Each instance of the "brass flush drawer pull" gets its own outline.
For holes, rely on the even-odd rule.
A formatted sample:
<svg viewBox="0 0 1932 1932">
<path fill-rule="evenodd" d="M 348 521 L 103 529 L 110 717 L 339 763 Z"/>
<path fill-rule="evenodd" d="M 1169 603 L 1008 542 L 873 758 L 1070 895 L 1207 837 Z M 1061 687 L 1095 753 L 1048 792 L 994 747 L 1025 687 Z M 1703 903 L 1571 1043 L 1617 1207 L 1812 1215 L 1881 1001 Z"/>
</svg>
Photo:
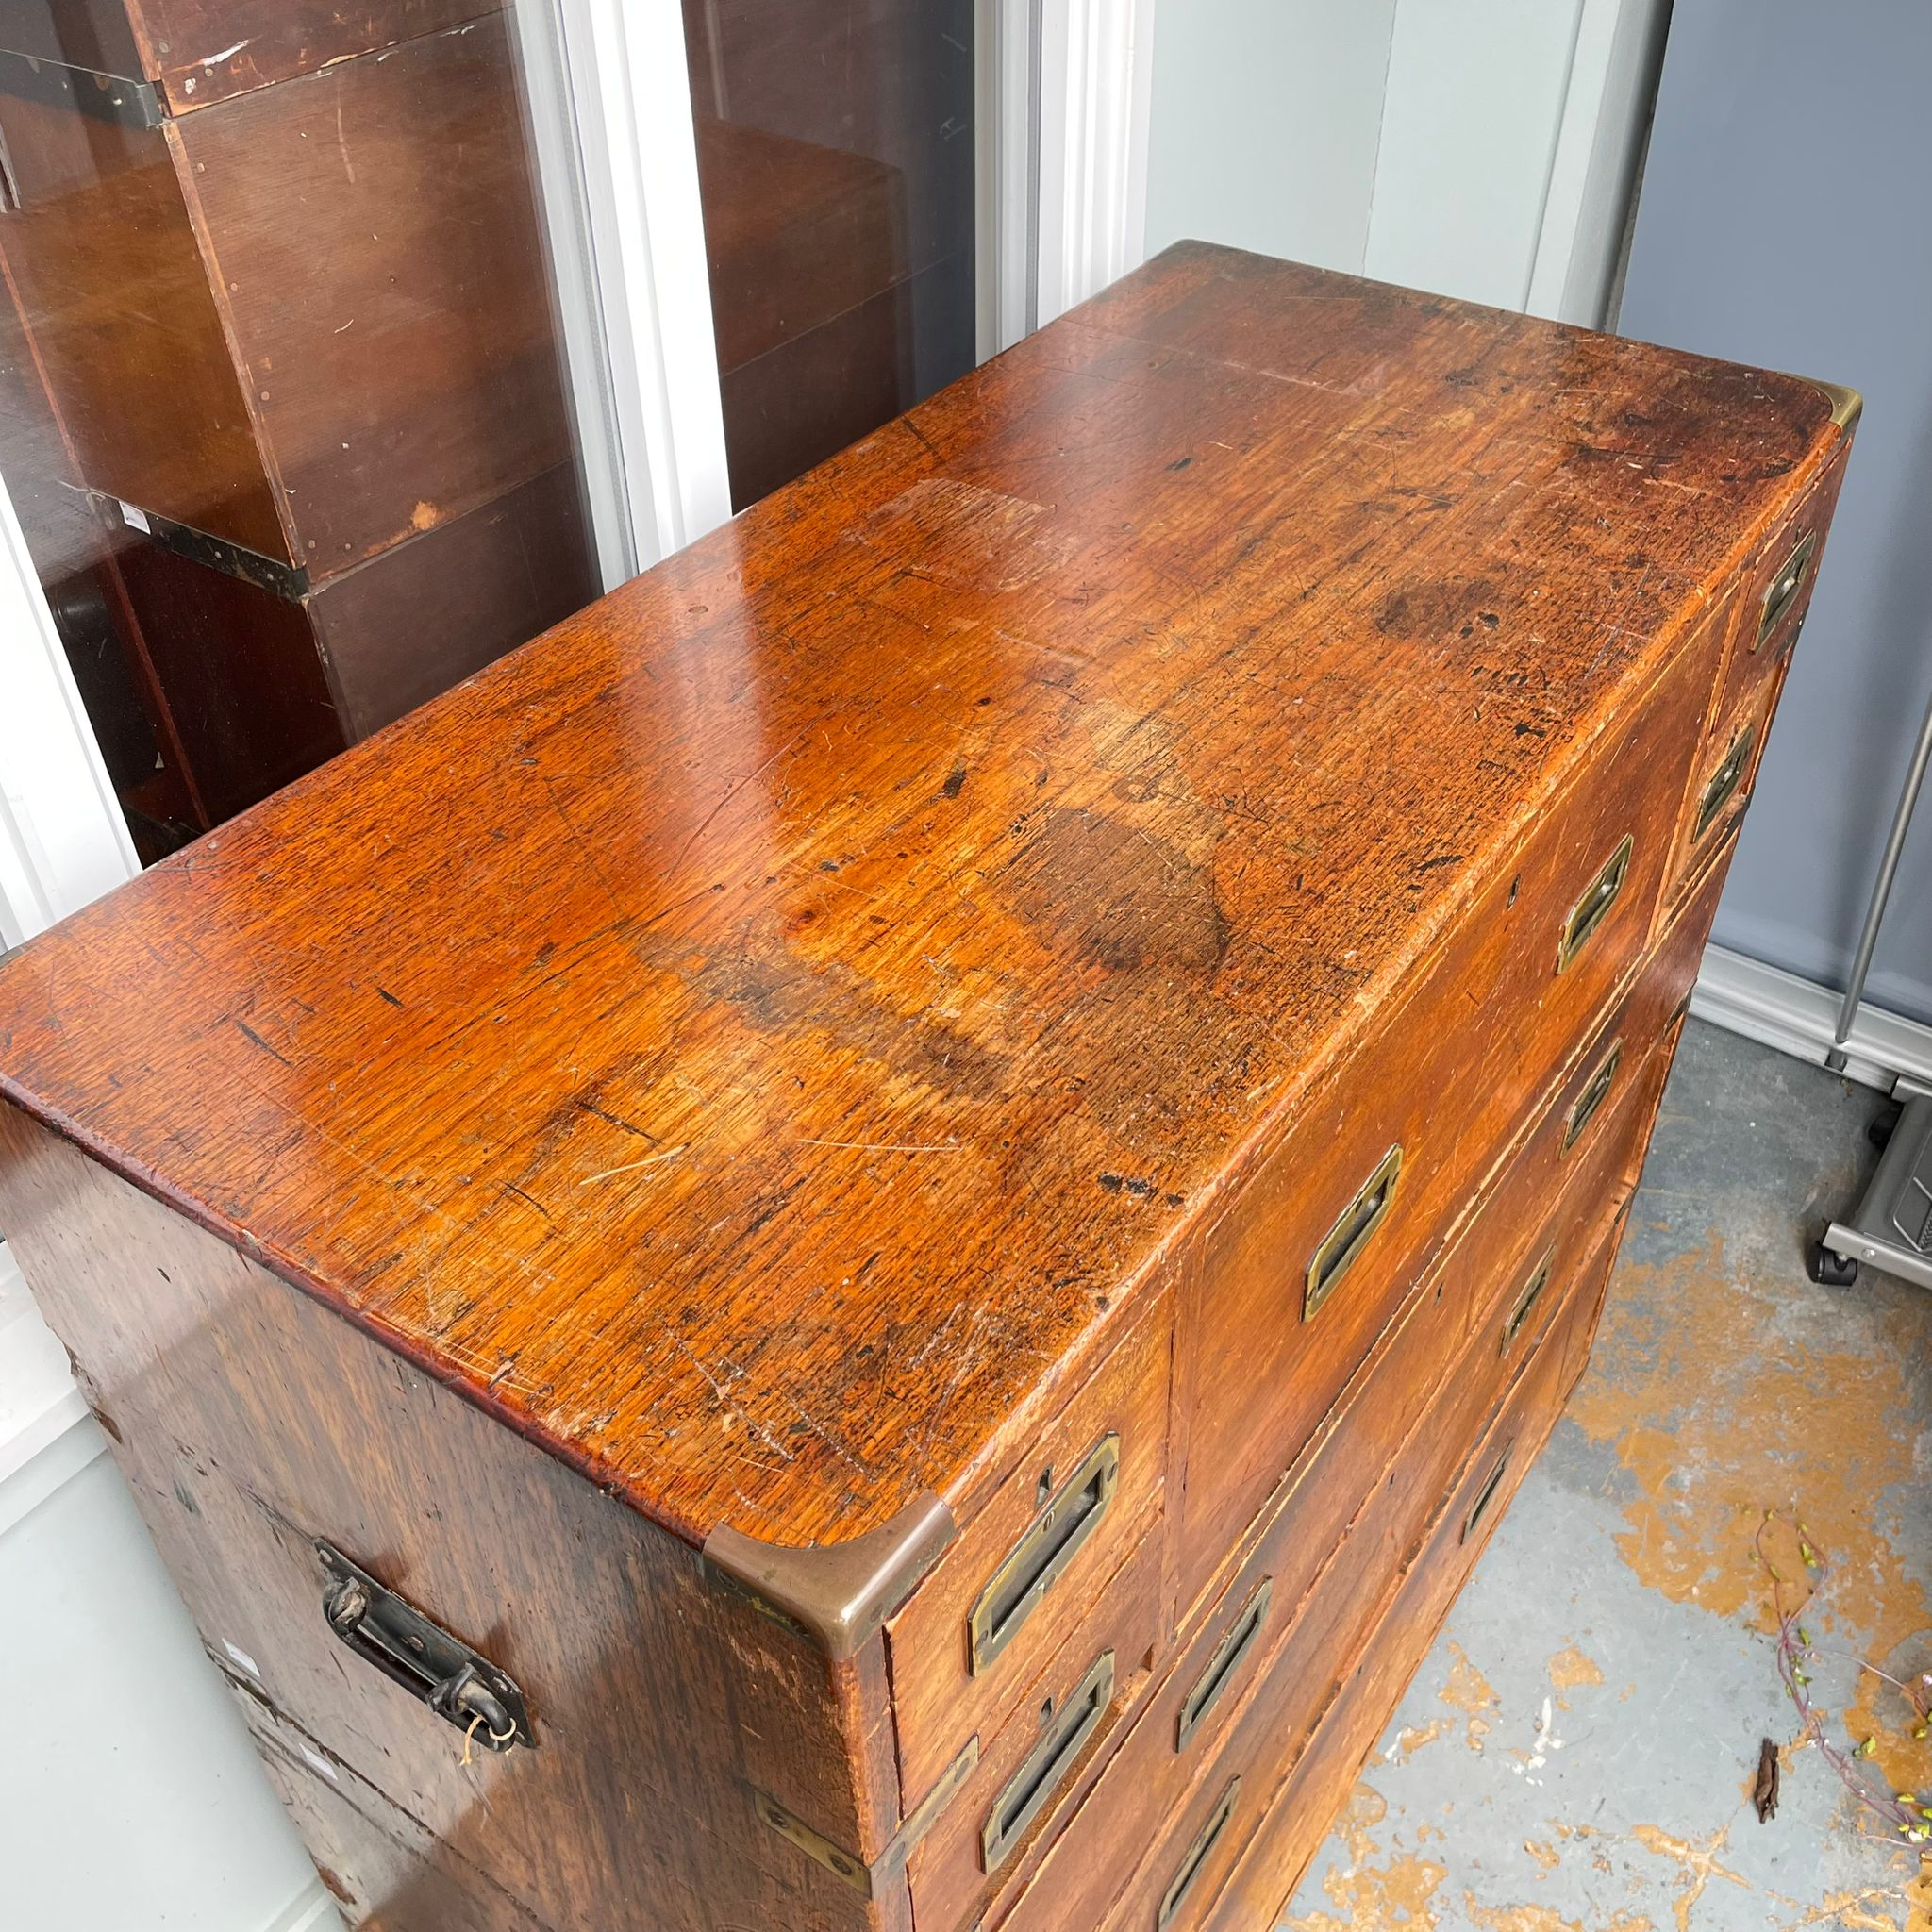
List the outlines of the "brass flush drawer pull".
<svg viewBox="0 0 1932 1932">
<path fill-rule="evenodd" d="M 1566 1154 L 1574 1146 L 1613 1090 L 1621 1068 L 1624 1053 L 1623 1043 L 1620 1039 L 1612 1044 L 1574 1104 L 1567 1120 L 1561 1149 Z"/>
<path fill-rule="evenodd" d="M 326 1624 L 343 1644 L 481 1746 L 501 1753 L 535 1744 L 521 1690 L 504 1672 L 433 1623 L 325 1541 L 313 1545 L 326 1580 L 322 1606 Z"/>
<path fill-rule="evenodd" d="M 1109 1433 L 1090 1450 L 1071 1477 L 1054 1493 L 995 1572 L 977 1598 L 969 1617 L 970 1669 L 975 1674 L 993 1663 L 1098 1526 L 1112 1501 L 1119 1484 L 1120 1445 L 1118 1434 Z"/>
<path fill-rule="evenodd" d="M 1506 1353 L 1521 1333 L 1548 1285 L 1554 1261 L 1555 1245 L 1544 1252 L 1504 1323 L 1501 1337 L 1501 1351 Z"/>
<path fill-rule="evenodd" d="M 1474 1533 L 1494 1498 L 1507 1468 L 1513 1444 L 1513 1441 L 1502 1453 L 1491 1471 L 1483 1483 L 1464 1520 L 1459 1538 L 1459 1542 L 1466 1543 Z"/>
<path fill-rule="evenodd" d="M 1745 727 L 1733 741 L 1723 761 L 1712 775 L 1702 794 L 1693 832 L 1693 842 L 1702 840 L 1736 792 L 1747 768 L 1756 734 L 1756 725 Z"/>
<path fill-rule="evenodd" d="M 1057 1795 L 1058 1789 L 1109 1707 L 1114 1688 L 1115 1657 L 1111 1650 L 1102 1653 L 1090 1667 L 1078 1686 L 1056 1712 L 1048 1706 L 1042 1735 L 993 1803 L 981 1828 L 982 1867 L 989 1874 L 997 1870 Z"/>
<path fill-rule="evenodd" d="M 1390 1149 L 1316 1249 L 1307 1271 L 1302 1320 L 1310 1320 L 1347 1273 L 1384 1221 L 1393 1200 L 1405 1155 L 1399 1143 Z"/>
<path fill-rule="evenodd" d="M 1240 1794 L 1241 1777 L 1235 1776 L 1224 1789 L 1201 1834 L 1189 1848 L 1160 1902 L 1156 1921 L 1157 1932 L 1165 1932 L 1181 1912 L 1194 1885 L 1234 1813 Z"/>
<path fill-rule="evenodd" d="M 1802 538 L 1765 592 L 1759 627 L 1752 648 L 1754 652 L 1762 646 L 1798 599 L 1807 578 L 1817 543 L 1816 532 L 1808 532 Z"/>
<path fill-rule="evenodd" d="M 1217 1645 L 1203 1673 L 1186 1699 L 1179 1715 L 1175 1751 L 1185 1751 L 1196 1731 L 1232 1683 L 1237 1681 L 1243 1664 L 1253 1653 L 1257 1637 L 1264 1626 L 1272 1594 L 1272 1578 L 1264 1578 L 1250 1595 L 1236 1621 Z"/>
<path fill-rule="evenodd" d="M 1559 940 L 1556 969 L 1559 975 L 1572 965 L 1610 912 L 1626 881 L 1634 849 L 1634 835 L 1625 834 L 1587 891 L 1572 908 Z"/>
</svg>

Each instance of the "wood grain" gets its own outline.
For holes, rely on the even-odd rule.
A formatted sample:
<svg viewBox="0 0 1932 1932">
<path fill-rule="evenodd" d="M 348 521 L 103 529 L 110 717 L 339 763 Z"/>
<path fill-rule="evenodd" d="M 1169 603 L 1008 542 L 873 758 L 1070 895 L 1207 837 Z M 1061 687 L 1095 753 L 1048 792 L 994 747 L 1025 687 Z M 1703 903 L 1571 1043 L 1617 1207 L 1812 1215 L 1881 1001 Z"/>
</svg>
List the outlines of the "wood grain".
<svg viewBox="0 0 1932 1932">
<path fill-rule="evenodd" d="M 1645 950 L 1691 758 L 1719 666 L 1715 650 L 1682 652 L 1645 700 L 1615 727 L 1584 785 L 1541 821 L 1409 996 L 1379 1002 L 1355 1053 L 1339 1056 L 1310 1097 L 1301 1120 L 1207 1237 L 1200 1285 L 1181 1349 L 1182 1404 L 1195 1420 L 1187 1459 L 1180 1600 L 1190 1604 L 1298 1451 L 1420 1272 L 1606 996 Z M 1303 1312 L 1307 1268 L 1320 1241 L 1392 1145 L 1405 1154 L 1391 1209 L 1358 1261 L 1311 1317 Z M 1567 972 L 1557 972 L 1558 941 L 1572 911 L 1625 835 L 1636 837 L 1623 891 Z M 1211 1404 L 1207 1392 L 1241 1379 L 1255 1389 L 1250 1402 Z"/>
<path fill-rule="evenodd" d="M 1162 1297 L 1104 1362 L 1084 1377 L 1065 1407 L 1031 1444 L 1033 1453 L 977 1507 L 931 1575 L 885 1628 L 894 1681 L 895 1723 L 906 1807 L 914 1807 L 970 1736 L 988 1741 L 1027 1695 L 1041 1669 L 1077 1638 L 1070 1633 L 1091 1618 L 1096 1600 L 1119 1586 L 1123 1561 L 1156 1522 L 1164 1505 L 1173 1307 Z M 970 1613 L 988 1582 L 1037 1517 L 1043 1501 L 1058 1492 L 1084 1457 L 1109 1433 L 1119 1438 L 1121 1476 L 1104 1518 L 995 1659 L 975 1674 L 967 1639 Z"/>
<path fill-rule="evenodd" d="M 789 1545 L 845 1539 L 887 1520 L 921 1491 L 962 1492 L 985 1458 L 1041 1421 L 1042 1374 L 1132 1311 L 1176 1245 L 1302 1123 L 1324 1080 L 1403 999 L 1519 856 L 1840 445 L 1824 394 L 1804 383 L 1188 243 L 581 616 L 98 905 L 0 967 L 0 1085 L 17 1103 L 693 1542 L 721 1522 Z"/>
</svg>

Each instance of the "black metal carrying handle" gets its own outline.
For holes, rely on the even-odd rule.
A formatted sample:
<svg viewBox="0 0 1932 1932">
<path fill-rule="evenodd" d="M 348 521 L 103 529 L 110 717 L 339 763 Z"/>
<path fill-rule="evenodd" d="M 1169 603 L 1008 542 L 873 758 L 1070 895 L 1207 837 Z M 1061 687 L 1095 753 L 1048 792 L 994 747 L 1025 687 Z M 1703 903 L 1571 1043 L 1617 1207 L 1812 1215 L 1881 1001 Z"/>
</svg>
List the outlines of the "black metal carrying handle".
<svg viewBox="0 0 1932 1932">
<path fill-rule="evenodd" d="M 325 1541 L 318 1540 L 314 1548 L 327 1580 L 321 1602 L 325 1621 L 341 1643 L 477 1743 L 498 1753 L 535 1745 L 522 1691 L 505 1673 L 431 1621 Z"/>
</svg>

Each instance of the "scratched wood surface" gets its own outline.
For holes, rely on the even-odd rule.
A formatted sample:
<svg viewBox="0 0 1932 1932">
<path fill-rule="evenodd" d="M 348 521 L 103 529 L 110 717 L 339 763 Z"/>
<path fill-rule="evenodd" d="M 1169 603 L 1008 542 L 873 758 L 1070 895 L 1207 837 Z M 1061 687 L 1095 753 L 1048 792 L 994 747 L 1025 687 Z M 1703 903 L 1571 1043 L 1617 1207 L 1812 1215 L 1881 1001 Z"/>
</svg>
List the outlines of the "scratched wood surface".
<svg viewBox="0 0 1932 1932">
<path fill-rule="evenodd" d="M 1420 970 L 1611 717 L 1633 699 L 1840 444 L 1824 395 L 1809 384 L 1188 243 L 695 546 L 46 936 L 0 967 L 0 1090 L 691 1540 L 722 1522 L 781 1543 L 843 1540 L 878 1524 L 924 1488 L 957 1495 L 1056 1364 L 1121 1318 L 1181 1230 L 1292 1124 L 1301 1095 L 1374 1008 Z"/>
</svg>

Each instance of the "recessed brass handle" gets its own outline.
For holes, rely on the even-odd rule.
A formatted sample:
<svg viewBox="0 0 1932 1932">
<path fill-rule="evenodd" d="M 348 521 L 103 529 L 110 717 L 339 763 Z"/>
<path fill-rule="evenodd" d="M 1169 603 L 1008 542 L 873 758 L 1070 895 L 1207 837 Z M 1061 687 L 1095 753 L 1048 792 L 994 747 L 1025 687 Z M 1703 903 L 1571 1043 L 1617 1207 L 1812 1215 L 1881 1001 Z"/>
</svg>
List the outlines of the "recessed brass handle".
<svg viewBox="0 0 1932 1932">
<path fill-rule="evenodd" d="M 1307 1271 L 1302 1320 L 1310 1320 L 1357 1260 L 1385 1219 L 1392 1203 L 1404 1158 L 1400 1143 L 1391 1147 L 1313 1253 Z"/>
<path fill-rule="evenodd" d="M 1232 1817 L 1239 1799 L 1241 1780 L 1237 1774 L 1224 1788 L 1201 1833 L 1190 1846 L 1162 1898 L 1156 1920 L 1157 1932 L 1165 1932 L 1182 1910 L 1194 1885 Z"/>
<path fill-rule="evenodd" d="M 1816 531 L 1806 533 L 1765 591 L 1759 627 L 1752 648 L 1754 652 L 1762 646 L 1795 603 L 1806 582 L 1816 547 Z"/>
<path fill-rule="evenodd" d="M 1619 1040 L 1613 1042 L 1573 1106 L 1567 1119 L 1561 1150 L 1566 1154 L 1574 1147 L 1613 1090 L 1620 1071 L 1624 1054 L 1623 1042 Z"/>
<path fill-rule="evenodd" d="M 1514 1441 L 1506 1446 L 1491 1473 L 1485 1479 L 1463 1522 L 1459 1541 L 1465 1544 L 1474 1532 L 1494 1498 L 1507 1468 Z"/>
<path fill-rule="evenodd" d="M 1505 1321 L 1501 1337 L 1501 1352 L 1506 1353 L 1521 1333 L 1548 1285 L 1555 1257 L 1554 1243 L 1541 1257 Z"/>
<path fill-rule="evenodd" d="M 984 1586 L 969 1616 L 969 1662 L 974 1674 L 989 1667 L 1011 1641 L 1029 1616 L 1099 1525 L 1118 1489 L 1120 1456 L 1119 1435 L 1108 1433 L 1088 1452 L 1071 1476 L 1051 1496 Z"/>
<path fill-rule="evenodd" d="M 1049 1707 L 1042 1735 L 993 1803 L 984 1822 L 981 1834 L 982 1867 L 991 1874 L 1024 1838 L 1030 1826 L 1058 1794 L 1058 1788 L 1108 1708 L 1113 1694 L 1115 1657 L 1111 1649 L 1097 1657 L 1074 1691 L 1056 1711 Z"/>
<path fill-rule="evenodd" d="M 1625 834 L 1584 894 L 1572 908 L 1559 938 L 1556 969 L 1558 975 L 1568 970 L 1609 914 L 1626 881 L 1634 851 L 1634 834 Z"/>
<path fill-rule="evenodd" d="M 1272 1578 L 1264 1578 L 1249 1596 L 1236 1621 L 1220 1641 L 1202 1674 L 1186 1699 L 1179 1715 L 1175 1749 L 1183 1752 L 1226 1690 L 1238 1679 L 1242 1665 L 1252 1654 L 1266 1619 L 1272 1594 Z"/>
<path fill-rule="evenodd" d="M 1702 840 L 1738 790 L 1747 767 L 1755 741 L 1756 724 L 1746 726 L 1734 740 L 1724 759 L 1710 778 L 1701 797 L 1693 832 L 1693 843 Z"/>
</svg>

